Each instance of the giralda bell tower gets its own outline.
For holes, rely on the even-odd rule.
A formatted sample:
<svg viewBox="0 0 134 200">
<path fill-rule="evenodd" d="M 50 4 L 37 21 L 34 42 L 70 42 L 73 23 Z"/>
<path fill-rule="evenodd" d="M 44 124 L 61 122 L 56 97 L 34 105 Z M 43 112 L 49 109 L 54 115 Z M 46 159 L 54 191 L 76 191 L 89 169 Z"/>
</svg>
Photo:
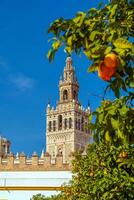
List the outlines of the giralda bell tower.
<svg viewBox="0 0 134 200">
<path fill-rule="evenodd" d="M 79 89 L 79 85 L 76 77 L 74 68 L 72 66 L 72 61 L 71 57 L 67 57 L 66 61 L 66 65 L 64 69 L 63 75 L 59 82 L 59 100 L 55 109 L 48 104 L 47 108 L 47 112 L 46 117 L 47 115 L 46 126 L 46 150 L 52 157 L 56 157 L 57 155 L 62 154 L 63 156 L 63 162 L 68 164 L 68 160 L 70 153 L 76 151 L 76 150 L 80 150 L 84 151 L 86 147 L 89 142 L 90 135 L 90 131 L 88 127 L 88 118 L 90 114 L 90 107 L 86 108 L 88 109 L 83 109 L 83 108 L 79 102 L 78 97 Z"/>
</svg>

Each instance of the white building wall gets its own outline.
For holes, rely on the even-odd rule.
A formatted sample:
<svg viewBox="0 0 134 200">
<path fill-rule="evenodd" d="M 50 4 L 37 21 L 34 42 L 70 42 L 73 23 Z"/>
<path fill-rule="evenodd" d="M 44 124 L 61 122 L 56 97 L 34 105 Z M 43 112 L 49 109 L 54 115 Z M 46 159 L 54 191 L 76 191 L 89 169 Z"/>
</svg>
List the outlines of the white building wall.
<svg viewBox="0 0 134 200">
<path fill-rule="evenodd" d="M 29 186 L 27 187 L 36 186 L 36 187 L 39 186 L 47 187 L 48 186 L 53 187 L 58 187 L 63 185 L 63 183 L 68 183 L 71 179 L 72 177 L 72 173 L 69 171 L 48 171 L 46 172 L 0 172 L 0 187 L 5 187 L 5 188 L 9 186 Z M 43 194 L 47 196 L 50 196 L 54 194 L 58 194 L 58 192 L 54 191 L 0 191 L 0 200 L 30 200 L 30 198 L 34 195 L 39 193 Z"/>
</svg>

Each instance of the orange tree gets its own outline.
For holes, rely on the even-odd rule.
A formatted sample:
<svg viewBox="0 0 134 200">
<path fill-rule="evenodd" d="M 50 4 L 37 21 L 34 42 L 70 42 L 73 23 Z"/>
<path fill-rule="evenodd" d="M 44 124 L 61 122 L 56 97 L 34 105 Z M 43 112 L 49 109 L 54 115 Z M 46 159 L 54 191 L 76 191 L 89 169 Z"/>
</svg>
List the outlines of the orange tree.
<svg viewBox="0 0 134 200">
<path fill-rule="evenodd" d="M 48 53 L 49 60 L 52 61 L 57 50 L 62 46 L 64 46 L 66 51 L 70 56 L 73 51 L 77 54 L 84 54 L 92 63 L 88 70 L 90 72 L 98 72 L 98 76 L 103 80 L 108 82 L 104 94 L 109 88 L 114 92 L 116 99 L 112 101 L 108 100 L 104 100 L 92 115 L 89 119 L 89 125 L 93 132 L 94 143 L 89 145 L 87 154 L 84 158 L 80 154 L 76 154 L 73 163 L 73 171 L 74 175 L 70 185 L 66 186 L 62 195 L 63 199 L 73 200 L 78 199 L 86 200 L 91 199 L 95 200 L 106 199 L 134 199 L 134 150 L 133 146 L 134 142 L 134 112 L 133 105 L 134 95 L 133 91 L 134 85 L 134 48 L 133 44 L 134 38 L 134 0 L 111 0 L 108 4 L 104 6 L 101 3 L 96 10 L 96 8 L 92 8 L 86 12 L 78 12 L 74 18 L 70 19 L 59 18 L 51 24 L 48 31 L 54 35 L 51 47 Z M 92 117 L 96 117 L 93 122 Z M 124 90 L 124 96 L 121 96 Z"/>
<path fill-rule="evenodd" d="M 46 196 L 39 193 L 40 194 L 33 195 L 33 197 L 29 200 L 62 200 L 61 195 L 62 194 L 55 195 L 49 196 L 51 197 L 46 197 Z"/>
</svg>

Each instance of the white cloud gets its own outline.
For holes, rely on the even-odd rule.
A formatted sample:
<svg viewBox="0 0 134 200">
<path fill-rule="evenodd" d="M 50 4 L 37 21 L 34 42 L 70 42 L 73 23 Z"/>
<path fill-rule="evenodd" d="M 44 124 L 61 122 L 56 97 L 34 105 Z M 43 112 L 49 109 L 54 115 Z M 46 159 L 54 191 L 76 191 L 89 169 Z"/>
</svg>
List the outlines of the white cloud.
<svg viewBox="0 0 134 200">
<path fill-rule="evenodd" d="M 12 69 L 8 63 L 6 58 L 5 60 L 1 55 L 0 57 L 0 84 L 7 85 L 13 87 L 19 91 L 21 91 L 21 92 L 29 90 L 33 88 L 35 84 L 35 80 L 34 80 L 31 78 L 27 76 L 20 72 L 21 73 L 14 73 L 13 75 Z"/>
<path fill-rule="evenodd" d="M 33 88 L 35 84 L 35 81 L 31 78 L 28 77 L 23 74 L 17 74 L 13 75 L 10 75 L 10 78 L 9 79 L 12 84 L 19 90 L 21 91 L 25 91 Z"/>
</svg>

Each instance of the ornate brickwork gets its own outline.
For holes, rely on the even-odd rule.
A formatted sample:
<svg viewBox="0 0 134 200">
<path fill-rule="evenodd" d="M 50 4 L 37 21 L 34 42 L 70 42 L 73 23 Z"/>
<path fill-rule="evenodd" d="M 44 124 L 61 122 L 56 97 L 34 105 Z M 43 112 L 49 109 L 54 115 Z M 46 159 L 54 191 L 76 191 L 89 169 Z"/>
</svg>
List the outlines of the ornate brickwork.
<svg viewBox="0 0 134 200">
<path fill-rule="evenodd" d="M 60 80 L 59 85 L 59 101 L 57 104 L 56 109 L 50 107 L 49 103 L 47 107 L 46 134 L 46 146 L 47 152 L 49 152 L 51 156 L 55 157 L 58 153 L 59 154 L 63 155 L 63 163 L 68 163 L 69 161 L 69 155 L 73 152 L 77 150 L 82 150 L 84 151 L 89 141 L 90 134 L 90 130 L 88 128 L 88 118 L 90 114 L 90 110 L 89 106 L 88 108 L 84 110 L 81 105 L 78 99 L 79 85 L 76 77 L 74 68 L 72 66 L 72 60 L 70 56 L 66 60 L 66 65 L 64 69 L 63 76 Z"/>
</svg>

